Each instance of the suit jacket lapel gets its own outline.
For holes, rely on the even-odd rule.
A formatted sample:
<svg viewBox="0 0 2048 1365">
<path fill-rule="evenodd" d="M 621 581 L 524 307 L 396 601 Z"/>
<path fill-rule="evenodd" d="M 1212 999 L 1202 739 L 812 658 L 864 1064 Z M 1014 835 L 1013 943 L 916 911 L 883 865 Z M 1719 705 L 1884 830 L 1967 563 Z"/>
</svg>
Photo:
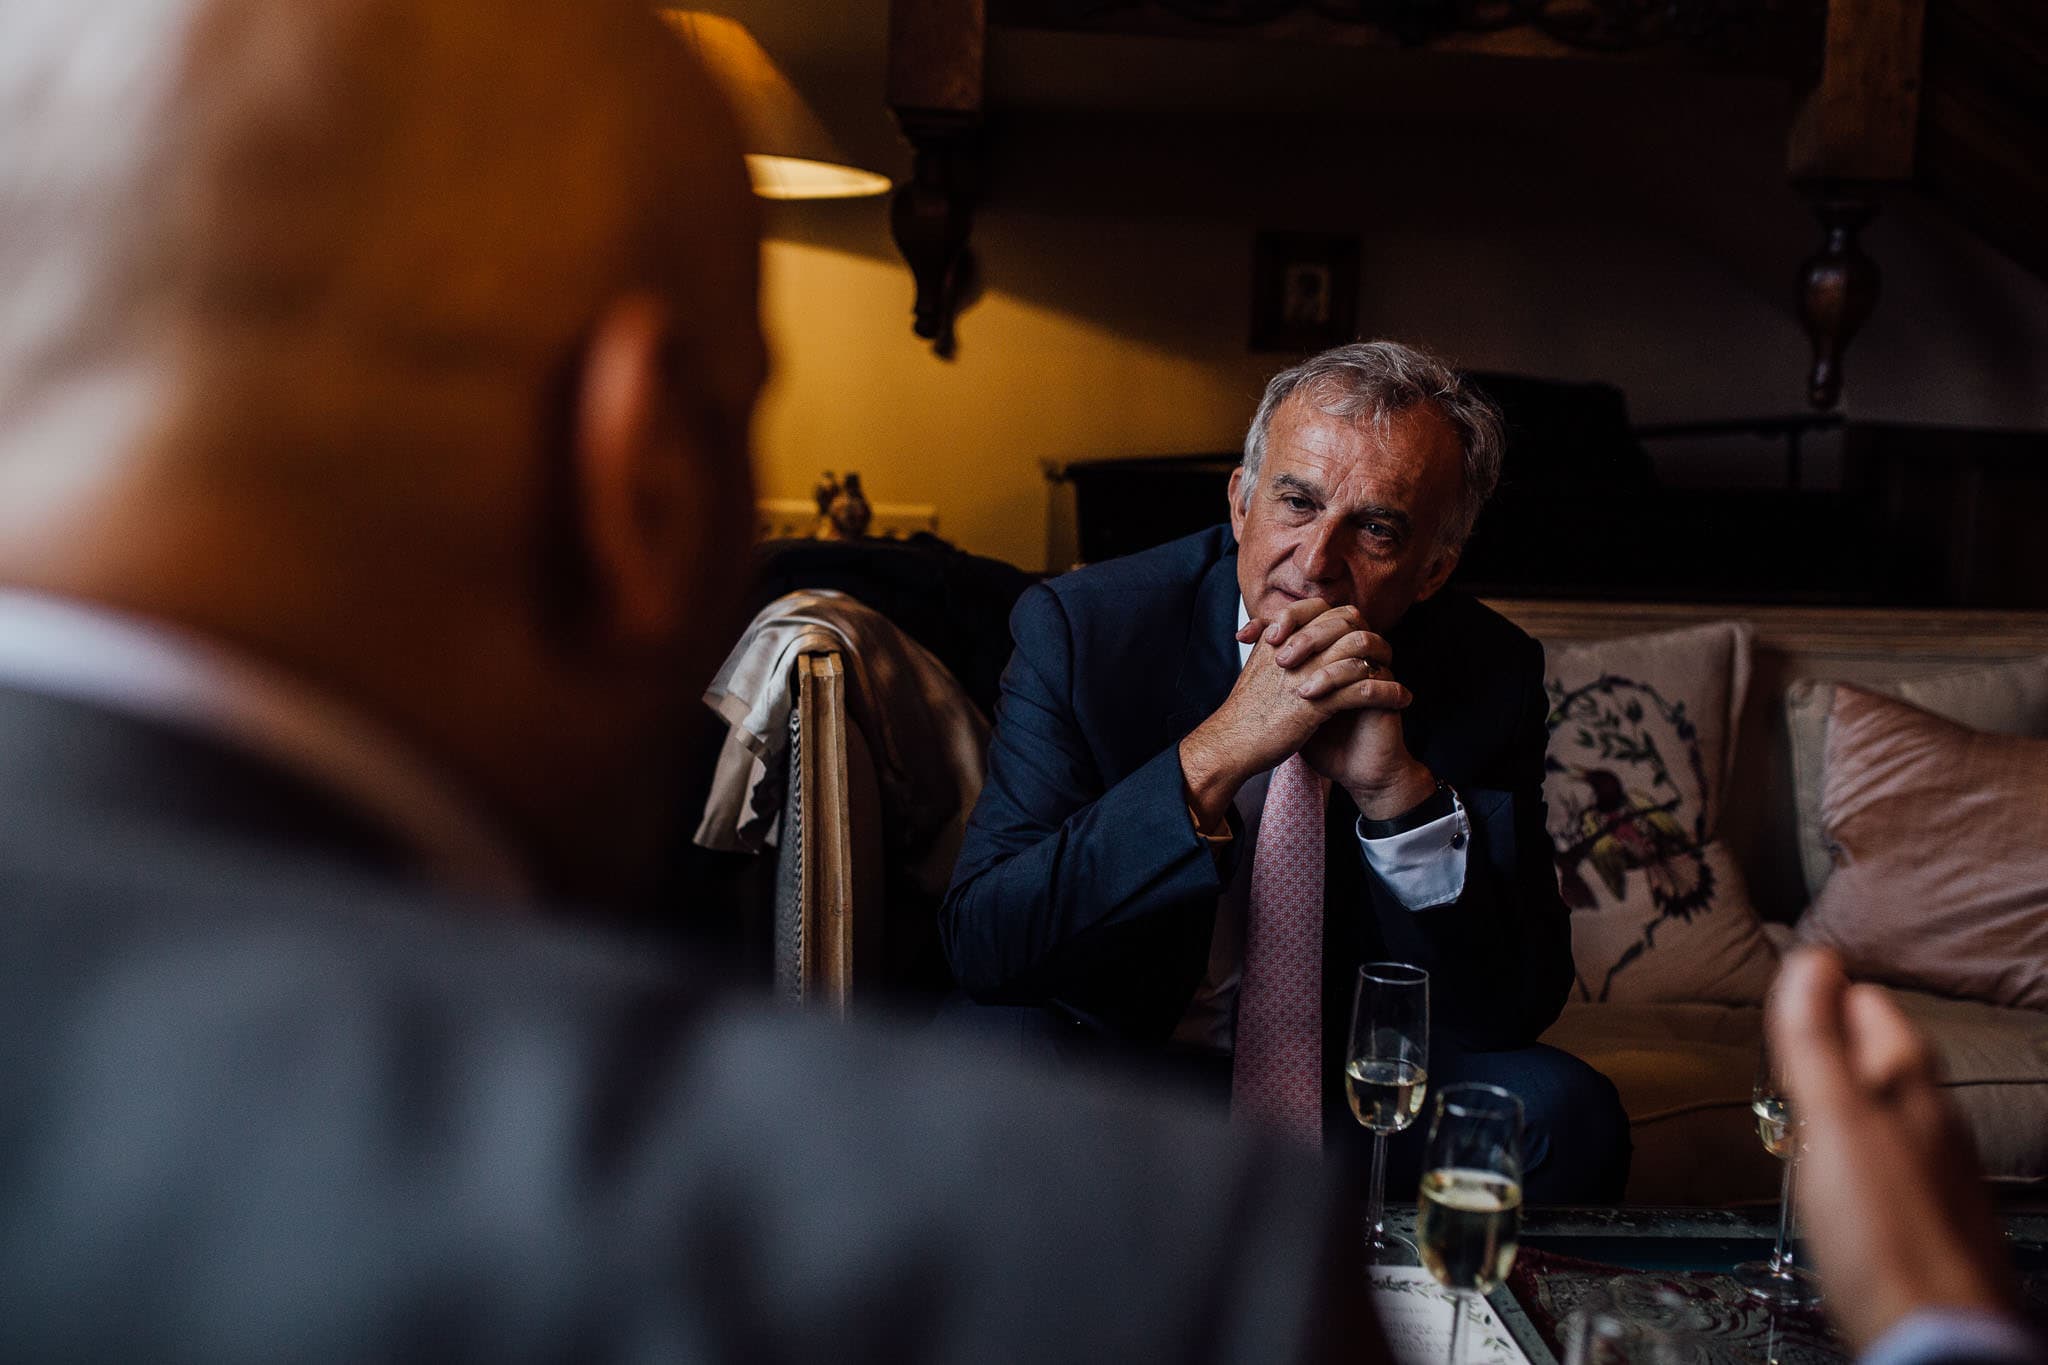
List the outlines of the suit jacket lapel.
<svg viewBox="0 0 2048 1365">
<path fill-rule="evenodd" d="M 1173 716 L 1177 726 L 1185 720 L 1190 727 L 1215 711 L 1229 693 L 1240 671 L 1234 634 L 1240 596 L 1237 583 L 1235 546 L 1233 542 L 1207 570 L 1198 588 L 1176 684 L 1182 707 Z"/>
<path fill-rule="evenodd" d="M 1435 719 L 1443 712 L 1444 690 L 1447 683 L 1443 666 L 1441 632 L 1434 628 L 1438 616 L 1433 600 L 1416 603 L 1388 634 L 1395 676 L 1411 689 L 1415 700 L 1402 715 L 1404 737 L 1410 753 L 1425 761 L 1435 730 Z"/>
</svg>

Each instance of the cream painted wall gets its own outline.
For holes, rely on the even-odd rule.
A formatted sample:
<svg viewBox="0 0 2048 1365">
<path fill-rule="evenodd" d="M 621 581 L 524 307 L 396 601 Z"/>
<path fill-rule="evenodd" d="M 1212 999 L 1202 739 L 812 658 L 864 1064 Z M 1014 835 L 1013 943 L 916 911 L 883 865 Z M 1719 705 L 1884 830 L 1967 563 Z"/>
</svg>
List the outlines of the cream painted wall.
<svg viewBox="0 0 2048 1365">
<path fill-rule="evenodd" d="M 909 280 L 900 263 L 813 243 L 772 239 L 765 245 L 765 315 L 776 366 L 756 424 L 757 469 L 764 496 L 804 497 L 823 470 L 859 469 L 871 500 L 935 504 L 942 534 L 969 550 L 1037 568 L 1046 564 L 1049 490 L 1043 463 L 1088 457 L 1235 447 L 1267 366 L 1194 338 L 1179 348 L 1136 339 L 1103 322 L 992 287 L 973 306 L 957 360 L 941 361 L 909 333 Z M 1006 238 L 999 229 L 985 238 L 984 251 L 1000 252 Z"/>
<path fill-rule="evenodd" d="M 758 476 L 765 496 L 804 497 L 823 469 L 859 469 L 871 500 L 935 504 L 944 536 L 975 552 L 1034 567 L 1044 564 L 1048 491 L 1041 462 L 1066 456 L 1142 453 L 1229 445 L 1245 411 L 1244 399 L 1213 364 L 1127 340 L 1096 324 L 999 293 L 977 305 L 975 331 L 1001 340 L 975 344 L 954 364 L 942 364 L 907 338 L 906 280 L 893 264 L 799 243 L 770 241 L 766 247 L 766 316 L 775 344 L 776 372 L 757 424 Z M 1120 403 L 1113 394 L 1145 394 L 1143 405 Z"/>
</svg>

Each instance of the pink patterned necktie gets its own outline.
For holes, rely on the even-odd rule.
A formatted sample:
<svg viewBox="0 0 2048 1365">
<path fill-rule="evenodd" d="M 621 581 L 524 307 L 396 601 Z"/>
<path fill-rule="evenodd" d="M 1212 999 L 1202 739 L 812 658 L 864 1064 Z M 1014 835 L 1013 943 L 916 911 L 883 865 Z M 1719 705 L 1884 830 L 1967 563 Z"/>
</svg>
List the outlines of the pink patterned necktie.
<svg viewBox="0 0 2048 1365">
<path fill-rule="evenodd" d="M 1321 1013 L 1324 904 L 1324 818 L 1327 783 L 1296 753 L 1273 770 L 1256 836 L 1242 976 L 1238 995 L 1233 1064 L 1233 1113 L 1320 1147 L 1322 1126 Z"/>
</svg>

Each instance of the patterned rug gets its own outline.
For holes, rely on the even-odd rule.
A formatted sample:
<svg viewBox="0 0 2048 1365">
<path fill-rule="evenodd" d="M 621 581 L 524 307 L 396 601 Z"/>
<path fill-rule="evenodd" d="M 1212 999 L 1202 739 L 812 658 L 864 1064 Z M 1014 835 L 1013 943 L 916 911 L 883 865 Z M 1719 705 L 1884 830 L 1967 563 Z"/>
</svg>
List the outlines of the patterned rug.
<svg viewBox="0 0 2048 1365">
<path fill-rule="evenodd" d="M 1726 1273 L 1634 1270 L 1524 1247 L 1508 1280 L 1509 1288 L 1554 1358 L 1564 1359 L 1559 1324 L 1592 1293 L 1605 1292 L 1623 1313 L 1681 1336 L 1695 1365 L 1768 1362 L 1772 1365 L 1834 1365 L 1850 1358 L 1819 1310 L 1774 1310 L 1749 1295 Z M 2048 1269 L 2035 1262 L 2017 1267 L 2023 1312 L 2039 1330 L 2048 1331 Z"/>
<path fill-rule="evenodd" d="M 1621 1313 L 1680 1336 L 1694 1365 L 1772 1362 L 1776 1365 L 1835 1365 L 1850 1358 L 1819 1312 L 1773 1310 L 1745 1292 L 1729 1274 L 1715 1272 L 1640 1271 L 1524 1248 L 1510 1276 L 1508 1285 L 1552 1355 L 1562 1361 L 1564 1353 L 1559 1327 L 1565 1318 L 1596 1291 L 1607 1294 Z"/>
</svg>

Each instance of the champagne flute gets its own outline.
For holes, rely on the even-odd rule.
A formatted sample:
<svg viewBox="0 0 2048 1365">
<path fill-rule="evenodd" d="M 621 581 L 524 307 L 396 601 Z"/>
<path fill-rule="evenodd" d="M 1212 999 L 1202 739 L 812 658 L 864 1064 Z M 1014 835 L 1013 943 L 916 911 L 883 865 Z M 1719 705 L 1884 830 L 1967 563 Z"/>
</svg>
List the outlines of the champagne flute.
<svg viewBox="0 0 2048 1365">
<path fill-rule="evenodd" d="M 1519 1148 L 1524 1112 L 1519 1097 L 1497 1086 L 1469 1083 L 1444 1087 L 1439 1093 L 1427 1141 L 1417 1224 L 1417 1241 L 1422 1263 L 1436 1281 L 1453 1292 L 1449 1365 L 1459 1365 L 1466 1295 L 1489 1293 L 1503 1281 L 1513 1264 L 1518 1245 L 1522 1200 L 1522 1166 Z"/>
<path fill-rule="evenodd" d="M 1760 1053 L 1752 1094 L 1752 1110 L 1764 1148 L 1784 1163 L 1776 1244 L 1768 1261 L 1744 1262 L 1733 1269 L 1735 1280 L 1751 1294 L 1781 1308 L 1806 1307 L 1820 1302 L 1820 1288 L 1816 1277 L 1796 1266 L 1791 1240 L 1794 1183 L 1798 1151 L 1797 1121 L 1767 1046 Z"/>
<path fill-rule="evenodd" d="M 1387 1138 L 1409 1127 L 1421 1110 L 1426 1092 L 1429 1023 L 1428 972 L 1404 963 L 1367 963 L 1358 969 L 1345 1067 L 1346 1092 L 1355 1118 L 1374 1135 L 1367 1219 L 1366 1252 L 1373 1259 L 1397 1244 L 1384 1227 L 1384 1184 Z"/>
</svg>

